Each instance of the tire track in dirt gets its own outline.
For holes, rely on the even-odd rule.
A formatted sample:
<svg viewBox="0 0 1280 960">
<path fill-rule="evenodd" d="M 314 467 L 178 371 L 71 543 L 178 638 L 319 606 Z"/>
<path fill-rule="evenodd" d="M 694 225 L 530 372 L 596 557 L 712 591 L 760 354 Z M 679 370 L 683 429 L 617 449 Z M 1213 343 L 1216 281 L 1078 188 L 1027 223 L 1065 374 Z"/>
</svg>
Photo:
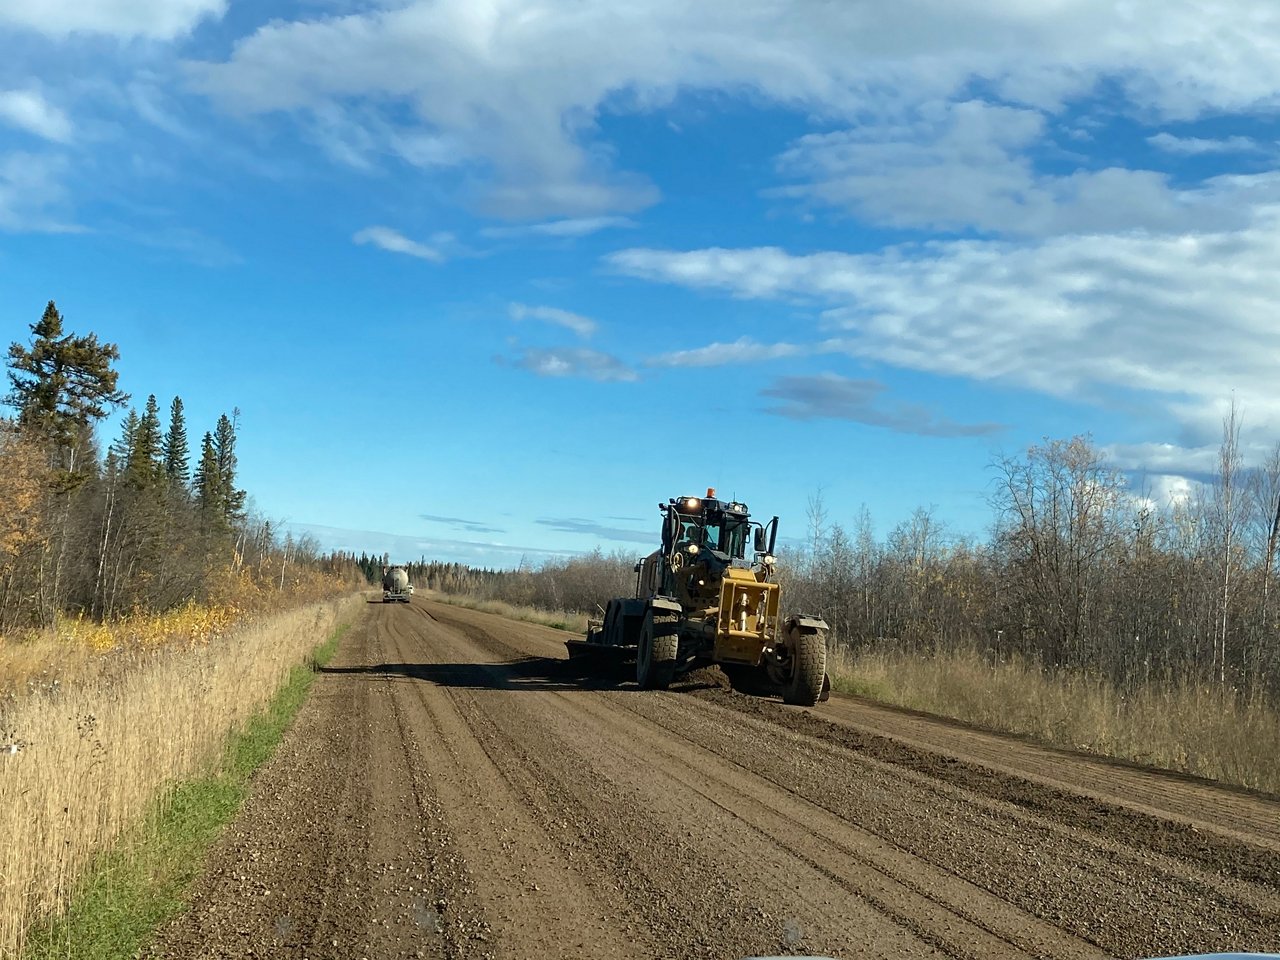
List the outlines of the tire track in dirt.
<svg viewBox="0 0 1280 960">
<path fill-rule="evenodd" d="M 1192 776 L 1157 770 L 1136 764 L 1043 746 L 1024 738 L 986 731 L 952 720 L 837 695 L 820 710 L 823 719 L 877 736 L 899 741 L 915 749 L 951 755 L 1014 776 L 1018 776 L 1110 804 L 1126 806 L 1163 819 L 1181 820 L 1198 831 L 1216 833 L 1245 843 L 1280 851 L 1280 806 L 1273 797 Z"/>
<path fill-rule="evenodd" d="M 594 730 L 599 749 L 585 752 L 580 762 L 615 781 L 625 781 L 639 775 L 664 787 L 654 791 L 671 817 L 684 815 L 698 802 L 714 804 L 731 821 L 718 829 L 713 817 L 703 818 L 703 833 L 754 862 L 781 855 L 781 876 L 809 871 L 818 885 L 836 885 L 843 894 L 825 891 L 828 902 L 860 898 L 882 916 L 874 919 L 883 926 L 886 918 L 951 956 L 1100 956 L 1098 950 L 1045 924 L 1038 925 L 1016 910 L 908 854 L 895 857 L 880 839 L 852 830 L 825 811 L 797 799 L 793 792 L 743 775 L 743 769 L 638 716 L 580 695 L 557 693 L 557 709 L 550 719 L 562 729 L 571 719 Z M 827 926 L 854 926 L 829 915 L 820 921 Z M 558 739 L 568 742 L 572 732 L 558 728 Z M 756 843 L 742 834 L 757 834 L 764 842 Z M 747 857 L 748 847 L 764 847 Z M 878 856 L 867 852 L 874 847 L 882 848 Z M 621 704 L 634 695 L 619 694 Z M 923 883 L 919 875 L 932 873 Z"/>
<path fill-rule="evenodd" d="M 465 639 L 438 628 L 431 636 L 432 647 L 466 669 L 449 672 L 455 684 L 448 691 L 492 755 L 521 786 L 523 798 L 587 883 L 613 902 L 618 920 L 645 944 L 645 956 L 739 956 L 763 952 L 792 952 L 819 920 L 778 906 L 794 899 L 795 870 L 765 862 L 770 851 L 744 851 L 739 844 L 717 845 L 707 819 L 698 810 L 673 809 L 650 777 L 641 785 L 612 778 L 591 757 L 601 735 L 597 726 L 567 719 L 555 694 L 507 682 L 506 667 L 473 663 L 486 658 Z M 930 956 L 934 951 L 873 911 L 859 910 L 851 917 L 841 899 L 827 898 L 827 910 L 882 945 L 899 940 L 904 955 Z"/>
<path fill-rule="evenodd" d="M 635 714 L 626 718 L 583 702 L 577 707 L 596 717 L 600 724 L 618 727 L 635 742 L 629 758 L 637 763 L 648 757 L 661 757 L 664 774 L 724 809 L 798 859 L 809 864 L 852 895 L 863 898 L 897 922 L 946 951 L 962 944 L 964 956 L 1052 956 L 1061 958 L 1101 956 L 1096 948 L 1032 918 L 969 882 L 835 816 L 786 787 L 754 776 L 749 769 L 687 740 L 673 738 L 670 729 Z"/>
<path fill-rule="evenodd" d="M 369 683 L 365 653 L 387 622 L 379 604 L 344 637 L 329 672 L 316 678 L 314 689 L 276 755 L 255 775 L 251 796 L 211 853 L 189 899 L 188 910 L 156 933 L 145 952 L 149 957 L 190 958 L 310 957 L 453 958 L 468 956 L 471 932 L 484 926 L 463 862 L 445 831 L 437 802 L 414 776 L 406 757 L 412 741 L 393 734 L 397 727 L 388 683 Z M 447 918 L 440 913 L 443 896 L 451 908 Z"/>
<path fill-rule="evenodd" d="M 1280 906 L 1274 890 L 1280 862 L 1269 849 L 1246 846 L 1243 864 L 1238 840 L 1212 836 L 1191 847 L 1176 840 L 1184 824 L 1113 808 L 1024 781 L 970 766 L 949 757 L 910 751 L 882 738 L 850 744 L 841 731 L 821 719 L 822 710 L 796 711 L 713 689 L 689 697 L 611 693 L 623 708 L 657 721 L 669 734 L 712 748 L 734 763 L 745 763 L 757 776 L 789 788 L 840 817 L 973 882 L 1118 954 L 1174 952 L 1196 946 L 1207 950 L 1229 945 L 1274 949 L 1280 938 Z M 495 637 L 493 618 L 441 607 L 436 614 L 508 658 L 546 651 L 556 638 L 538 630 L 514 630 Z M 747 729 L 765 736 L 789 733 L 793 743 L 744 751 Z M 826 775 L 814 788 L 796 759 L 807 753 Z M 1096 815 L 1081 823 L 1081 804 L 1092 804 Z M 852 778 L 830 776 L 831 771 L 862 769 Z M 866 789 L 888 773 L 890 780 L 873 794 Z"/>
<path fill-rule="evenodd" d="M 511 783 L 519 757 L 494 757 L 479 722 L 459 708 L 453 688 L 429 681 L 432 665 L 440 665 L 441 644 L 427 644 L 423 635 L 423 620 L 394 632 L 384 649 L 407 667 L 407 676 L 394 684 L 408 725 L 432 749 L 428 777 L 452 826 L 452 833 L 467 854 L 469 868 L 486 907 L 493 938 L 485 937 L 472 945 L 481 956 L 503 955 L 507 943 L 522 941 L 527 956 L 565 956 L 585 953 L 601 959 L 646 956 L 605 918 L 609 913 L 579 879 L 528 810 L 528 802 Z M 464 681 L 461 669 L 449 671 L 455 682 Z M 563 919 L 564 923 L 547 924 L 551 917 Z"/>
<path fill-rule="evenodd" d="M 782 872 L 792 878 L 776 885 L 784 889 L 798 885 L 798 876 L 811 870 L 821 876 L 808 878 L 811 891 L 834 885 L 843 889 L 821 891 L 827 904 L 861 897 L 883 914 L 872 923 L 883 929 L 889 924 L 911 931 L 949 956 L 1019 955 L 1016 939 L 991 931 L 978 916 L 986 912 L 998 912 L 999 903 L 990 897 L 969 909 L 969 916 L 955 910 L 955 902 L 941 906 L 917 892 L 909 892 L 903 907 L 903 884 L 866 872 L 850 881 L 850 863 L 828 854 L 829 836 L 807 843 L 818 859 L 799 850 L 733 811 L 742 806 L 742 793 L 718 803 L 706 790 L 706 758 L 700 756 L 692 791 L 704 806 L 708 801 L 731 813 L 739 834 L 722 836 L 718 841 L 724 848 L 738 851 L 740 862 L 756 863 L 769 855 L 751 851 L 753 844 L 740 833 L 756 832 L 781 849 L 789 862 Z M 619 711 L 595 704 L 593 726 L 603 752 L 578 764 L 607 774 L 612 756 L 623 757 L 622 770 L 640 770 L 648 780 L 661 782 L 671 777 L 667 758 L 674 755 L 661 749 L 660 741 L 636 745 L 638 718 L 622 713 L 622 725 L 613 724 L 613 737 L 601 736 L 611 717 L 617 718 Z M 1006 919 L 1017 936 L 1037 945 L 1021 955 L 1068 956 L 1097 956 L 1099 951 L 1066 935 L 1044 935 L 1053 929 L 1046 924 L 1038 936 L 1024 933 L 1031 920 L 1024 914 L 1006 909 Z M 668 796 L 673 818 L 683 816 L 698 823 L 700 833 L 715 840 L 715 817 L 707 813 L 689 816 L 695 805 L 665 789 L 655 793 Z M 867 922 L 842 923 L 843 917 L 810 918 L 795 927 L 819 930 L 866 928 Z M 859 945 L 828 934 L 823 948 L 840 956 Z M 583 697 L 560 695 L 559 709 L 551 716 L 563 718 L 574 713 L 573 703 L 582 704 Z M 871 893 L 877 880 L 897 896 L 878 897 Z M 794 796 L 784 790 L 780 802 L 791 804 L 791 816 L 796 816 Z M 903 955 L 918 955 L 920 947 L 903 949 Z M 811 825 L 806 818 L 806 828 L 792 834 L 808 836 Z M 633 694 L 619 694 L 623 701 L 635 702 Z M 691 746 L 686 742 L 676 741 L 678 751 Z M 970 900 L 977 891 L 970 886 L 965 892 Z M 489 647 L 498 642 L 488 635 L 484 641 Z M 480 669 L 498 673 L 506 667 Z M 790 904 L 793 916 L 801 905 Z M 660 731 L 672 743 L 670 731 Z"/>
<path fill-rule="evenodd" d="M 818 714 L 790 710 L 779 705 L 721 690 L 700 691 L 700 697 L 740 714 L 759 719 L 929 777 L 1023 807 L 1066 825 L 1108 836 L 1178 858 L 1195 861 L 1205 867 L 1247 881 L 1280 888 L 1280 851 L 1272 844 L 1270 824 L 1256 841 L 1242 839 L 1240 830 L 1205 831 L 1180 816 L 1169 817 L 1134 806 L 1105 801 L 1083 783 L 1079 791 L 1042 780 L 1004 773 L 998 767 L 985 765 L 950 753 L 917 748 L 905 742 L 833 722 Z M 1177 791 L 1181 778 L 1170 775 L 1166 785 L 1168 792 Z M 1280 806 L 1258 797 L 1253 806 L 1272 806 L 1280 816 Z M 1235 800 L 1237 791 L 1223 789 L 1224 800 Z"/>
<path fill-rule="evenodd" d="M 1188 776 L 1034 744 L 1021 738 L 973 729 L 957 722 L 837 696 L 812 712 L 713 689 L 694 691 L 695 695 L 726 707 L 844 745 L 857 752 L 906 767 L 1051 814 L 1073 825 L 1128 838 L 1135 833 L 1174 855 L 1200 859 L 1207 866 L 1259 882 L 1280 881 L 1280 799 Z M 513 655 L 560 656 L 563 632 L 525 624 L 512 624 L 521 644 L 510 648 Z M 484 631 L 484 622 L 466 622 L 466 629 Z M 493 619 L 490 615 L 463 610 L 460 615 Z M 458 608 L 446 608 L 445 618 Z"/>
</svg>

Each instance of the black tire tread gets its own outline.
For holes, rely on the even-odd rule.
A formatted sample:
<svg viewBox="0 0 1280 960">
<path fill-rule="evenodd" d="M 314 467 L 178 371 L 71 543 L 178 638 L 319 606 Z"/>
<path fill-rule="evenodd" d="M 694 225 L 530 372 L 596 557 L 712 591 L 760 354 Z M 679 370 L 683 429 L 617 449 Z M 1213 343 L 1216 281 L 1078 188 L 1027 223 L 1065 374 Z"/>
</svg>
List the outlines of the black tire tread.
<svg viewBox="0 0 1280 960">
<path fill-rule="evenodd" d="M 676 626 L 677 618 L 673 615 L 655 615 L 650 613 L 642 630 L 650 634 L 649 654 L 651 661 L 646 675 L 643 664 L 637 659 L 637 679 L 643 689 L 667 690 L 674 678 L 678 662 L 679 638 Z M 643 656 L 644 642 L 642 637 L 640 649 Z"/>
<path fill-rule="evenodd" d="M 793 635 L 792 659 L 793 663 L 792 675 L 783 692 L 784 702 L 793 705 L 814 706 L 820 698 L 826 671 L 826 634 L 820 631 L 800 631 Z"/>
</svg>

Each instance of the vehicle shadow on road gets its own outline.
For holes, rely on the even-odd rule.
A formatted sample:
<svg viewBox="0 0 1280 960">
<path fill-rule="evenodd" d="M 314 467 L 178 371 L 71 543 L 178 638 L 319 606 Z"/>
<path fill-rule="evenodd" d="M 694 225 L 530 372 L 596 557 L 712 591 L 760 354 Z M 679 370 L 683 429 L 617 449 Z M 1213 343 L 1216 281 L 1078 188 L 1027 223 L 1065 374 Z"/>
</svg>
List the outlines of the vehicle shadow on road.
<svg viewBox="0 0 1280 960">
<path fill-rule="evenodd" d="M 356 674 L 379 680 L 428 682 L 439 686 L 517 691 L 524 690 L 551 690 L 560 691 L 617 689 L 634 676 L 632 670 L 604 668 L 571 660 L 534 657 L 497 663 L 387 663 L 359 666 L 322 666 L 318 672 L 336 674 Z"/>
</svg>

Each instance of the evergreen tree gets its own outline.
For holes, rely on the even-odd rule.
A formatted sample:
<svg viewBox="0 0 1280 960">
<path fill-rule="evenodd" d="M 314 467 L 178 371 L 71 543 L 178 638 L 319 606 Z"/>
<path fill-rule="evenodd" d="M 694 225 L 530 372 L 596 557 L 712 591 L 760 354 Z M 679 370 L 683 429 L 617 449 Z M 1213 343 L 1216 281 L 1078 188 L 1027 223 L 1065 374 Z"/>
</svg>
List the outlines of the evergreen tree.
<svg viewBox="0 0 1280 960">
<path fill-rule="evenodd" d="M 183 403 L 180 397 L 174 397 L 170 411 L 170 423 L 163 442 L 164 470 L 168 479 L 172 484 L 185 486 L 190 481 L 189 449 L 185 423 Z"/>
<path fill-rule="evenodd" d="M 223 511 L 226 521 L 231 522 L 242 517 L 247 493 L 235 487 L 237 460 L 235 452 L 236 430 L 235 422 L 224 414 L 218 420 L 213 437 L 213 446 L 215 453 Z M 238 418 L 239 412 L 237 408 L 233 413 Z"/>
<path fill-rule="evenodd" d="M 110 408 L 123 405 L 129 396 L 116 388 L 118 374 L 110 365 L 120 357 L 116 344 L 100 343 L 94 334 L 79 336 L 63 333 L 63 321 L 52 299 L 39 322 L 31 326 L 32 337 L 29 349 L 16 342 L 8 347 L 10 391 L 5 402 L 17 409 L 19 425 L 23 430 L 50 442 L 57 466 L 74 469 L 74 452 L 86 437 L 94 422 L 106 416 Z"/>
<path fill-rule="evenodd" d="M 133 436 L 126 472 L 127 481 L 138 490 L 155 486 L 164 475 L 164 464 L 162 458 L 162 440 L 158 406 L 155 396 L 150 394 Z"/>
<path fill-rule="evenodd" d="M 197 504 L 207 523 L 225 518 L 225 507 L 217 456 L 213 435 L 207 431 L 202 438 L 201 456 L 196 471 L 194 483 Z"/>
<path fill-rule="evenodd" d="M 122 425 L 122 432 L 120 438 L 109 448 L 109 452 L 115 456 L 122 471 L 127 470 L 130 457 L 134 448 L 135 440 L 139 427 L 140 419 L 136 409 L 131 407 L 129 413 Z"/>
</svg>

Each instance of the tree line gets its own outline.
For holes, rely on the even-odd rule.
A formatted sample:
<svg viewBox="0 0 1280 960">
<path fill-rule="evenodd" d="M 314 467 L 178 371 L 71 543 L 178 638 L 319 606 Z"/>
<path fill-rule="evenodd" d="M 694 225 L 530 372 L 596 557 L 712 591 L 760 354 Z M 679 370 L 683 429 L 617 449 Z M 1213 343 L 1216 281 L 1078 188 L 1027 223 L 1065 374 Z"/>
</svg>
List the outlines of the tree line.
<svg viewBox="0 0 1280 960">
<path fill-rule="evenodd" d="M 102 452 L 97 433 L 101 422 L 131 399 L 118 385 L 119 348 L 91 334 L 69 333 L 54 302 L 50 300 L 26 344 L 15 342 L 8 347 L 8 404 L 15 416 L 0 419 L 0 631 L 51 624 L 60 613 L 105 619 L 132 611 L 153 611 L 235 595 L 277 584 L 280 591 L 309 577 L 343 575 L 332 559 L 323 562 L 314 543 L 279 536 L 270 523 L 247 513 L 247 492 L 238 486 L 238 411 L 222 415 L 202 437 L 194 464 L 182 398 L 173 397 L 163 422 L 157 397 L 149 395 L 140 410 L 131 406 L 116 439 Z"/>
<path fill-rule="evenodd" d="M 608 598 L 633 593 L 636 557 L 631 552 L 617 551 L 608 555 L 597 549 L 585 555 L 549 558 L 537 567 L 523 561 L 517 569 L 476 568 L 463 564 L 422 559 L 403 564 L 415 588 L 501 601 L 545 610 L 599 613 Z M 370 584 L 380 584 L 384 570 L 390 561 L 388 556 L 363 553 L 358 557 L 350 555 L 352 561 L 363 573 Z"/>
</svg>

